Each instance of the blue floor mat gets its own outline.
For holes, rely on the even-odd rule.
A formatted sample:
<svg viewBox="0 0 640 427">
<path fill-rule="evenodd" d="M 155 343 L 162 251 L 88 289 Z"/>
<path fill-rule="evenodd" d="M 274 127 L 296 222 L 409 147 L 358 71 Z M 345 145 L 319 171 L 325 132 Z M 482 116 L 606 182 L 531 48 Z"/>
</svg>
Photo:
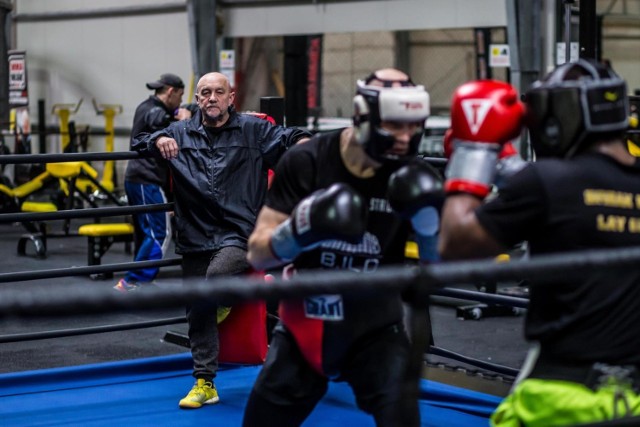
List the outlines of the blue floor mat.
<svg viewBox="0 0 640 427">
<path fill-rule="evenodd" d="M 240 426 L 244 407 L 260 366 L 242 366 L 222 365 L 216 379 L 216 385 L 221 398 L 220 403 L 195 410 L 180 410 L 177 403 L 192 386 L 190 353 L 127 361 L 14 373 L 0 375 L 0 426 L 82 426 L 86 427 L 163 426 Z M 423 427 L 465 427 L 488 426 L 488 417 L 500 401 L 498 397 L 436 382 L 422 380 L 420 407 Z M 361 426 L 374 426 L 373 419 L 356 408 L 350 388 L 345 383 L 331 383 L 328 393 L 303 425 L 308 427 Z"/>
</svg>

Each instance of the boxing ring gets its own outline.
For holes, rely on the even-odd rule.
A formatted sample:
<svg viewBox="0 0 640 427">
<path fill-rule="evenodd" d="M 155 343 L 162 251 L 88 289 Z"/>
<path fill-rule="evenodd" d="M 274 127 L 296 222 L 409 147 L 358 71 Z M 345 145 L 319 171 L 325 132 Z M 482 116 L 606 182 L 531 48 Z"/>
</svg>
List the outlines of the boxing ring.
<svg viewBox="0 0 640 427">
<path fill-rule="evenodd" d="M 276 278 L 267 285 L 260 278 L 220 278 L 214 288 L 202 280 L 184 288 L 161 288 L 148 293 L 135 291 L 124 298 L 110 289 L 84 288 L 68 295 L 42 288 L 37 294 L 25 289 L 6 289 L 0 286 L 0 322 L 6 319 L 61 317 L 106 313 L 117 311 L 141 311 L 181 307 L 192 301 L 211 298 L 222 299 L 231 303 L 301 297 L 321 293 L 402 293 L 409 304 L 409 323 L 413 345 L 412 370 L 407 376 L 403 390 L 407 399 L 418 397 L 423 426 L 486 426 L 490 415 L 500 401 L 500 397 L 421 378 L 427 353 L 439 354 L 466 362 L 470 359 L 428 345 L 431 331 L 427 314 L 432 295 L 470 299 L 482 302 L 526 308 L 526 300 L 507 296 L 465 291 L 448 287 L 460 283 L 518 280 L 534 276 L 543 283 L 560 274 L 583 273 L 612 266 L 636 267 L 640 257 L 640 247 L 621 250 L 595 251 L 519 260 L 507 263 L 487 261 L 445 263 L 426 266 L 388 267 L 365 277 L 352 272 L 334 271 L 316 275 L 302 273 L 287 281 Z M 183 426 L 218 424 L 229 426 L 240 425 L 244 406 L 260 365 L 222 365 L 215 382 L 222 398 L 218 405 L 190 411 L 178 409 L 177 401 L 192 384 L 190 354 L 182 353 L 177 355 L 0 374 L 0 424 L 10 426 L 53 426 L 62 425 L 105 426 L 114 424 Z M 328 393 L 306 422 L 304 426 L 374 425 L 372 418 L 357 409 L 348 386 L 343 383 L 332 383 Z M 134 267 L 176 265 L 179 261 L 174 258 L 160 261 L 116 264 L 0 274 L 0 284 L 54 277 L 77 276 L 124 271 Z M 0 223 L 81 217 L 90 218 L 135 213 L 150 210 L 170 209 L 170 204 L 140 207 L 110 207 L 42 213 L 18 213 L 0 214 Z M 40 161 L 95 160 L 133 158 L 138 153 L 95 153 L 33 156 L 1 156 L 0 162 Z M 4 343 L 77 334 L 102 332 L 99 327 L 90 330 L 43 333 L 20 337 L 0 337 L 0 352 Z M 484 362 L 480 367 L 493 370 L 507 376 L 514 376 L 517 370 Z M 159 319 L 154 325 L 182 322 L 183 318 Z M 150 326 L 143 323 L 128 328 Z"/>
<path fill-rule="evenodd" d="M 260 366 L 221 366 L 216 382 L 222 400 L 217 405 L 196 410 L 180 410 L 177 404 L 178 395 L 192 384 L 190 354 L 179 355 L 12 374 L 0 375 L 0 418 L 5 426 L 86 426 L 139 425 L 174 426 L 211 425 L 241 426 L 243 409 Z M 486 419 L 501 398 L 424 380 L 420 384 L 420 407 L 425 426 L 475 426 L 486 425 Z M 336 426 L 340 425 L 373 426 L 373 420 L 356 408 L 351 392 L 345 384 L 332 383 L 328 393 L 306 422 L 306 426 Z"/>
</svg>

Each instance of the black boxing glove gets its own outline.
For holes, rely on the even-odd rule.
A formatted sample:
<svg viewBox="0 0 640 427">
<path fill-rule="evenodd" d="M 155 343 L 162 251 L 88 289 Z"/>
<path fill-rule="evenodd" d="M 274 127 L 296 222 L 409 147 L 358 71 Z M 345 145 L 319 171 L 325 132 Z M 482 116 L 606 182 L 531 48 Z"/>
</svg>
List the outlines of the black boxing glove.
<svg viewBox="0 0 640 427">
<path fill-rule="evenodd" d="M 347 185 L 342 183 L 337 183 L 326 189 L 317 191 L 301 201 L 294 209 L 290 217 L 276 227 L 271 237 L 270 245 L 272 253 L 282 261 L 289 262 L 296 258 L 301 252 L 315 248 L 324 240 L 341 240 L 355 244 L 361 241 L 366 229 L 368 210 L 365 201 L 357 192 Z"/>
<path fill-rule="evenodd" d="M 436 262 L 439 258 L 437 251 L 437 236 L 440 220 L 439 213 L 444 199 L 443 182 L 441 174 L 434 168 L 424 161 L 418 161 L 402 167 L 390 176 L 387 191 L 387 199 L 394 212 L 403 218 L 411 221 L 415 234 L 415 239 L 419 249 L 419 253 L 421 261 Z"/>
<path fill-rule="evenodd" d="M 424 161 L 416 161 L 399 169 L 390 176 L 387 191 L 387 198 L 393 211 L 405 219 L 412 219 L 421 210 L 426 207 L 433 207 L 439 210 L 444 200 L 443 183 L 442 177 L 438 171 L 430 165 Z"/>
</svg>

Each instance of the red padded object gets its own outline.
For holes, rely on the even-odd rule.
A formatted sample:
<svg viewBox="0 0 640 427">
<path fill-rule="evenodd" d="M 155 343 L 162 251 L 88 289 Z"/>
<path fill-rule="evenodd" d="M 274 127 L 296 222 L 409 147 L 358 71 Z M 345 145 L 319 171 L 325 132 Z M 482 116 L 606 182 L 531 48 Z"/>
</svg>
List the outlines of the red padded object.
<svg viewBox="0 0 640 427">
<path fill-rule="evenodd" d="M 249 111 L 244 113 L 245 114 L 251 115 L 267 121 L 274 125 L 276 125 L 275 119 L 265 113 L 262 113 Z"/>
<path fill-rule="evenodd" d="M 513 156 L 518 155 L 518 153 L 511 141 L 509 141 L 503 145 L 502 149 L 499 155 L 499 159 L 502 159 Z"/>
<path fill-rule="evenodd" d="M 515 138 L 520 135 L 524 114 L 524 105 L 519 99 L 518 93 L 514 87 L 507 83 L 493 80 L 479 80 L 466 83 L 458 87 L 453 95 L 451 106 L 451 133 L 448 138 L 483 143 L 504 143 Z"/>
<path fill-rule="evenodd" d="M 255 364 L 260 364 L 264 362 L 268 347 L 266 325 L 267 311 L 265 302 L 261 301 L 234 305 L 226 319 L 218 325 L 220 347 L 219 362 L 224 363 Z M 252 115 L 276 125 L 275 119 L 265 113 L 251 112 L 244 113 Z M 275 172 L 268 170 L 268 187 L 270 187 Z M 266 275 L 264 280 L 268 281 Z"/>
<path fill-rule="evenodd" d="M 228 316 L 219 326 L 219 337 L 220 345 L 219 362 L 224 363 L 255 364 L 260 364 L 264 362 L 268 347 L 266 325 L 267 310 L 265 301 L 237 304 L 233 306 Z"/>
<path fill-rule="evenodd" d="M 272 169 L 269 169 L 268 172 L 268 189 L 270 189 L 275 173 L 274 172 Z"/>
</svg>

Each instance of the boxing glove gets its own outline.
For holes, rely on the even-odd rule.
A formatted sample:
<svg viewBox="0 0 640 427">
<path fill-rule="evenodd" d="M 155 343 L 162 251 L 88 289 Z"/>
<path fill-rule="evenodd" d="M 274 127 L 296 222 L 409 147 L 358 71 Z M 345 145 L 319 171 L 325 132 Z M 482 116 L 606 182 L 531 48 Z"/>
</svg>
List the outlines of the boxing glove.
<svg viewBox="0 0 640 427">
<path fill-rule="evenodd" d="M 272 235 L 270 243 L 272 254 L 282 261 L 289 262 L 296 258 L 301 252 L 315 248 L 324 240 L 341 240 L 355 244 L 361 241 L 366 229 L 368 209 L 364 199 L 357 192 L 347 185 L 342 183 L 337 183 L 326 189 L 317 191 L 301 201 L 296 207 L 289 218 L 277 226 Z"/>
<path fill-rule="evenodd" d="M 437 233 L 439 229 L 439 211 L 442 205 L 444 196 L 442 178 L 439 172 L 425 161 L 418 161 L 402 167 L 390 176 L 387 192 L 387 198 L 393 211 L 403 218 L 411 221 L 415 234 L 415 239 L 419 249 L 419 256 L 422 261 L 434 262 L 438 259 L 437 248 Z"/>
<path fill-rule="evenodd" d="M 445 191 L 448 194 L 461 192 L 468 193 L 483 199 L 489 193 L 493 184 L 500 153 L 504 144 L 520 135 L 522 129 L 524 113 L 524 106 L 519 99 L 517 91 L 510 85 L 504 82 L 489 80 L 480 80 L 466 83 L 457 88 L 453 95 L 451 107 L 451 127 L 445 134 L 445 152 L 451 154 L 445 173 Z"/>
<path fill-rule="evenodd" d="M 422 209 L 426 207 L 433 207 L 437 209 L 441 207 L 444 195 L 442 178 L 439 172 L 425 161 L 416 161 L 400 168 L 390 176 L 387 189 L 387 198 L 393 211 L 405 219 L 411 219 Z"/>
</svg>

